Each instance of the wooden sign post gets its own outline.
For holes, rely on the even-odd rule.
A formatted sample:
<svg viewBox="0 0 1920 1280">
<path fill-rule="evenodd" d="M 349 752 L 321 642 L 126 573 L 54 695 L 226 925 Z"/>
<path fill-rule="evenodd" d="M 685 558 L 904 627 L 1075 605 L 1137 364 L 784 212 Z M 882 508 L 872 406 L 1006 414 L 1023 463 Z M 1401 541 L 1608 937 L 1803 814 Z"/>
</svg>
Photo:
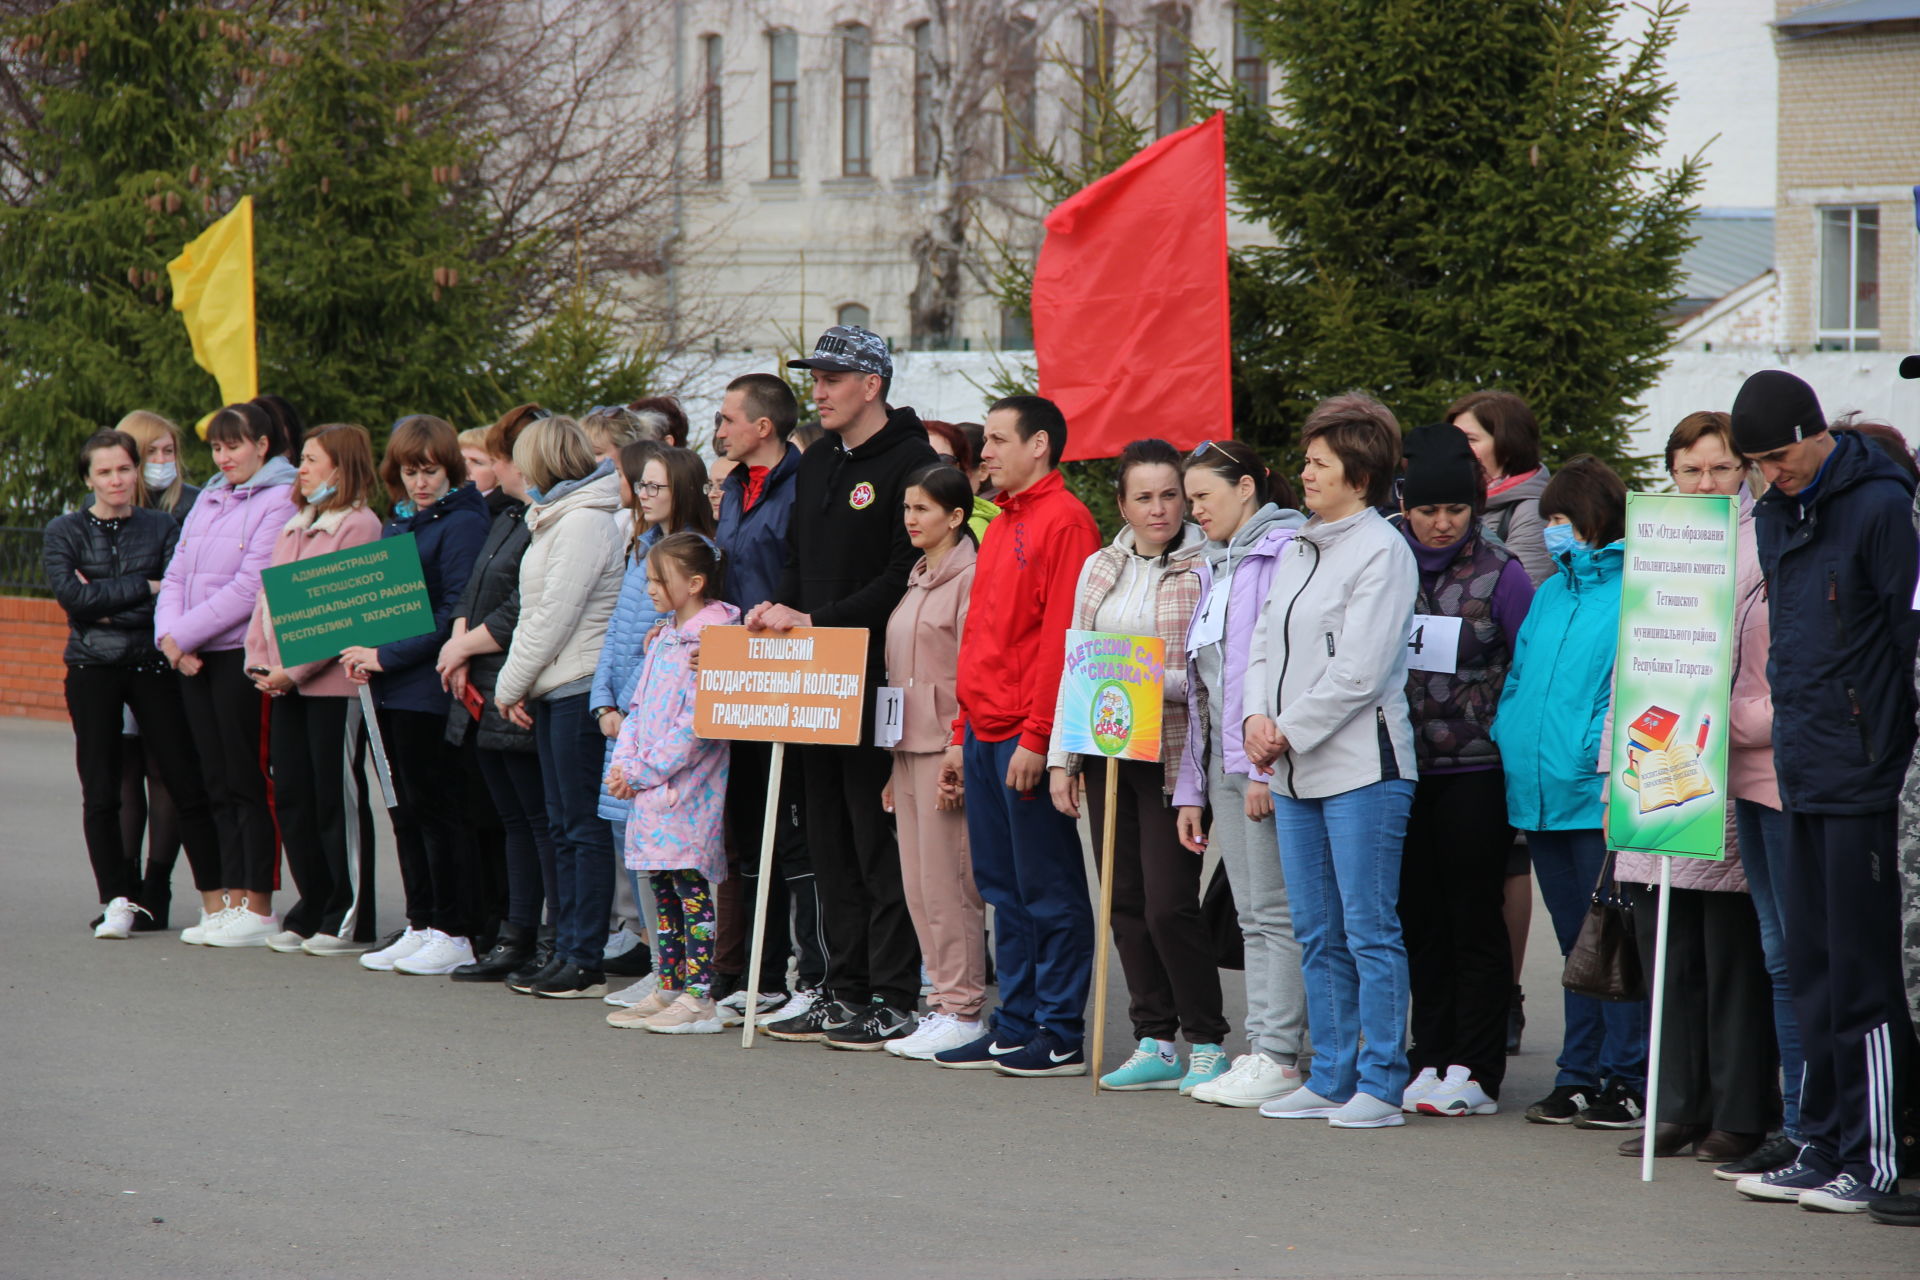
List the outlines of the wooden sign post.
<svg viewBox="0 0 1920 1280">
<path fill-rule="evenodd" d="M 741 626 L 711 626 L 702 630 L 699 677 L 696 689 L 695 732 L 701 738 L 772 742 L 748 971 L 755 986 L 761 969 L 785 746 L 790 742 L 853 746 L 861 743 L 869 633 L 863 628 L 802 628 L 781 632 L 752 632 Z M 752 1048 L 757 1026 L 756 1001 L 749 991 L 741 1046 Z"/>
<path fill-rule="evenodd" d="M 1066 656 L 1062 678 L 1061 738 L 1064 749 L 1081 756 L 1106 757 L 1105 802 L 1100 863 L 1090 1061 L 1095 1091 L 1099 1092 L 1109 971 L 1109 949 L 1117 812 L 1118 763 L 1122 759 L 1156 761 L 1160 759 L 1164 688 L 1164 643 L 1160 638 L 1071 630 L 1066 633 Z"/>
</svg>

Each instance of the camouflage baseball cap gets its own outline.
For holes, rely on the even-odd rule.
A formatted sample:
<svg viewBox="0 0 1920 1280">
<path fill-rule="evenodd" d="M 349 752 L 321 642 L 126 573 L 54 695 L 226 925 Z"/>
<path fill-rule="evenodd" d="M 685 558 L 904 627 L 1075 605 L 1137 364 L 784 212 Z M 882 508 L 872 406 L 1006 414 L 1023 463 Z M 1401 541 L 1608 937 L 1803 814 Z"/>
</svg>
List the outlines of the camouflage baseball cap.
<svg viewBox="0 0 1920 1280">
<path fill-rule="evenodd" d="M 853 372 L 891 378 L 893 371 L 891 358 L 885 341 L 876 334 L 862 327 L 835 325 L 824 331 L 818 339 L 811 357 L 788 361 L 789 368 L 839 372 Z"/>
</svg>

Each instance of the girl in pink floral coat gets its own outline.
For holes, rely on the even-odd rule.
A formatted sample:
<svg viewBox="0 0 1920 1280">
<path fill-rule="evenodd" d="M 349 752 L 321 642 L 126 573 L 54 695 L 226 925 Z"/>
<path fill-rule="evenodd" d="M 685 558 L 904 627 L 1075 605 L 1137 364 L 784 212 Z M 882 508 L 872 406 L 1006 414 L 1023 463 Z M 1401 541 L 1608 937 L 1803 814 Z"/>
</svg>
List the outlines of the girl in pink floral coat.
<svg viewBox="0 0 1920 1280">
<path fill-rule="evenodd" d="M 720 549 L 697 533 L 678 533 L 660 540 L 648 556 L 648 590 L 656 609 L 669 616 L 648 647 L 639 681 L 616 743 L 606 781 L 612 796 L 633 801 L 624 854 L 628 869 L 648 872 L 659 913 L 659 987 L 621 1022 L 669 1034 L 719 1033 L 722 1018 L 710 994 L 715 925 L 712 885 L 726 878 L 723 838 L 724 803 L 729 757 L 729 743 L 698 738 L 693 728 L 697 674 L 693 664 L 702 627 L 736 623 L 739 610 L 717 599 L 722 573 Z"/>
</svg>

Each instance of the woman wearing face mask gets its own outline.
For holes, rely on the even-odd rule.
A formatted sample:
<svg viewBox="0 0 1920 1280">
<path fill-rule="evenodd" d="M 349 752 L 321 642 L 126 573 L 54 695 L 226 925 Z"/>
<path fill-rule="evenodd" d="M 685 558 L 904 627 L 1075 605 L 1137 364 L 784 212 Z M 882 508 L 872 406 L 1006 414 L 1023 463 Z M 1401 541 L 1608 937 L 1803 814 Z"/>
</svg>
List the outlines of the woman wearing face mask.
<svg viewBox="0 0 1920 1280">
<path fill-rule="evenodd" d="M 464 782 L 459 751 L 444 740 L 450 700 L 434 666 L 488 530 L 485 502 L 469 483 L 454 428 L 443 419 L 417 414 L 396 422 L 382 459 L 381 478 L 396 505 L 382 537 L 414 535 L 436 630 L 376 647 L 348 646 L 339 659 L 350 680 L 372 686 L 399 804 L 391 813 L 409 926 L 391 945 L 359 957 L 364 968 L 413 974 L 445 974 L 474 961 L 471 940 L 478 912 L 474 891 L 475 854 L 463 804 Z"/>
<path fill-rule="evenodd" d="M 1725 860 L 1672 859 L 1660 1105 L 1653 1136 L 1656 1156 L 1678 1156 L 1690 1148 L 1700 1162 L 1745 1164 L 1783 1117 L 1776 1037 L 1797 1051 L 1797 1029 L 1788 1004 L 1784 1027 L 1776 1019 L 1776 967 L 1783 987 L 1786 959 L 1768 862 L 1784 855 L 1778 788 L 1771 761 L 1772 705 L 1766 674 L 1769 641 L 1765 586 L 1753 533 L 1753 497 L 1745 487 L 1749 466 L 1732 445 L 1730 414 L 1700 411 L 1680 420 L 1667 441 L 1668 472 L 1680 494 L 1730 495 L 1739 509 L 1736 643 L 1728 745 L 1729 827 Z M 1659 907 L 1659 857 L 1621 852 L 1615 872 L 1642 923 L 1656 920 Z M 1740 1174 L 1770 1171 L 1797 1155 L 1799 1061 L 1795 1051 L 1786 1076 L 1791 1085 L 1785 1130 L 1762 1170 L 1742 1168 Z M 1637 930 L 1645 974 L 1654 973 L 1655 929 Z M 1622 1155 L 1641 1156 L 1644 1134 L 1622 1144 Z"/>
<path fill-rule="evenodd" d="M 599 657 L 590 694 L 593 717 L 607 741 L 598 811 L 611 824 L 617 875 L 628 880 L 636 917 L 651 893 L 625 865 L 626 824 L 634 805 L 613 795 L 605 785 L 613 748 L 640 675 L 648 635 L 665 617 L 654 606 L 648 587 L 647 557 L 653 544 L 673 532 L 692 531 L 711 538 L 715 525 L 704 494 L 705 466 L 696 454 L 652 441 L 639 441 L 622 446 L 616 458 L 623 507 L 632 517 L 633 531 L 628 540 L 622 585 Z M 637 1002 L 651 992 L 645 981 L 651 970 L 650 963 L 637 968 L 642 982 L 629 989 Z M 643 960 L 648 948 L 642 943 L 616 938 L 614 943 L 629 946 Z"/>
<path fill-rule="evenodd" d="M 283 915 L 283 930 L 267 939 L 267 947 L 279 952 L 336 955 L 365 950 L 350 940 L 355 894 L 354 872 L 362 849 L 364 793 L 350 792 L 346 779 L 359 776 L 362 728 L 349 733 L 349 701 L 357 695 L 337 659 L 329 657 L 290 668 L 283 666 L 264 592 L 257 597 L 246 637 L 247 669 L 256 687 L 270 698 L 269 756 L 279 827 L 299 901 Z M 374 484 L 372 445 L 365 428 L 335 423 L 318 429 L 303 442 L 295 489 L 295 513 L 281 529 L 271 563 L 276 566 L 340 551 L 378 539 L 381 521 L 368 507 Z"/>
<path fill-rule="evenodd" d="M 178 811 L 161 777 L 158 763 L 145 752 L 135 719 L 129 711 L 123 729 L 121 821 L 125 846 L 137 860 L 144 838 L 147 857 L 137 902 L 148 914 L 136 914 L 135 931 L 160 930 L 168 927 L 172 877 L 181 847 Z M 141 462 L 143 505 L 164 512 L 182 525 L 200 491 L 198 487 L 184 482 L 179 461 L 182 440 L 178 427 L 165 417 L 147 410 L 135 410 L 124 416 L 115 428 L 134 440 Z"/>
<path fill-rule="evenodd" d="M 1183 484 L 1190 511 L 1209 542 L 1197 570 L 1200 604 L 1182 641 L 1187 654 L 1187 731 L 1174 798 L 1180 841 L 1195 856 L 1216 849 L 1234 898 L 1243 939 L 1248 1048 L 1220 1078 L 1197 1084 L 1190 1094 L 1196 1101 L 1249 1109 L 1297 1090 L 1303 1078 L 1297 1065 L 1306 1023 L 1306 1000 L 1285 880 L 1266 824 L 1272 813 L 1267 771 L 1247 759 L 1239 714 L 1252 638 L 1281 555 L 1306 518 L 1292 507 L 1293 496 L 1250 447 L 1236 440 L 1203 443 L 1186 461 Z M 1213 826 L 1203 825 L 1210 806 Z"/>
<path fill-rule="evenodd" d="M 527 480 L 531 542 L 521 562 L 519 620 L 494 692 L 501 715 L 534 732 L 555 856 L 556 942 L 552 961 L 538 972 L 519 971 L 508 980 L 509 989 L 552 999 L 600 998 L 606 994 L 606 975 L 601 966 L 614 891 L 614 855 L 610 827 L 597 811 L 605 740 L 591 714 L 592 677 L 619 591 L 624 547 L 615 520 L 620 500 L 613 462 L 597 461 L 584 431 L 571 418 L 555 417 L 532 423 L 515 442 L 513 462 Z"/>
<path fill-rule="evenodd" d="M 151 762 L 179 798 L 181 821 L 198 884 L 213 894 L 219 883 L 218 839 L 204 793 L 180 695 L 179 683 L 152 641 L 154 600 L 179 537 L 179 526 L 167 515 L 140 506 L 139 446 L 125 433 L 105 430 L 90 437 L 80 451 L 79 469 L 94 498 L 86 508 L 54 519 L 45 533 L 44 558 L 49 587 L 69 617 L 65 688 L 82 788 L 83 830 L 103 910 L 94 936 L 124 940 L 150 908 L 143 904 L 137 855 L 124 840 L 120 821 L 123 715 L 137 714 L 151 741 Z"/>
<path fill-rule="evenodd" d="M 1490 729 L 1534 588 L 1521 561 L 1486 535 L 1480 521 L 1485 499 L 1485 478 L 1463 432 L 1442 422 L 1407 434 L 1402 530 L 1420 570 L 1414 636 L 1420 666 L 1409 671 L 1407 688 L 1419 774 L 1411 807 L 1401 869 L 1399 912 L 1407 947 L 1411 1001 L 1409 1068 L 1415 1075 L 1402 1097 L 1403 1111 L 1446 1116 L 1494 1114 L 1506 1067 L 1504 1039 L 1513 965 L 1502 911 L 1512 830 L 1505 820 L 1505 780 Z"/>
<path fill-rule="evenodd" d="M 1540 585 L 1519 636 L 1492 733 L 1504 766 L 1509 822 L 1527 835 L 1535 872 L 1563 954 L 1572 948 L 1606 858 L 1600 750 L 1617 647 L 1626 492 L 1622 481 L 1598 459 L 1584 456 L 1570 460 L 1545 488 L 1540 507 L 1548 522 L 1543 536 L 1559 570 Z M 1565 1030 L 1554 1089 L 1525 1112 L 1529 1122 L 1623 1129 L 1642 1127 L 1646 1048 L 1645 1002 L 1604 1002 L 1564 992 Z"/>
<path fill-rule="evenodd" d="M 1261 1106 L 1263 1116 L 1288 1119 L 1325 1118 L 1333 1128 L 1401 1126 L 1406 1072 L 1407 960 L 1397 913 L 1399 870 L 1416 769 L 1406 696 L 1407 644 L 1419 574 L 1406 540 L 1379 515 L 1400 463 L 1400 430 L 1391 412 L 1368 396 L 1350 393 L 1324 402 L 1310 414 L 1302 430 L 1304 500 L 1314 513 L 1283 555 L 1253 637 L 1243 699 L 1246 754 L 1268 769 L 1278 847 L 1300 946 L 1315 1056 L 1305 1086 Z"/>
<path fill-rule="evenodd" d="M 229 405 L 212 416 L 206 434 L 219 473 L 204 487 L 186 522 L 156 603 L 154 627 L 159 649 L 182 677 L 182 695 L 220 842 L 220 891 L 202 889 L 202 922 L 181 932 L 182 942 L 227 948 L 261 946 L 282 929 L 270 906 L 279 852 L 262 764 L 262 695 L 245 671 L 244 641 L 263 570 L 269 564 L 281 529 L 292 515 L 295 469 L 285 456 L 291 444 L 282 425 L 251 403 Z"/>
<path fill-rule="evenodd" d="M 1185 519 L 1179 452 L 1162 440 L 1148 439 L 1126 445 L 1117 462 L 1116 497 L 1124 525 L 1111 544 L 1092 555 L 1082 568 L 1074 598 L 1073 628 L 1162 638 L 1166 654 L 1161 760 L 1155 763 L 1120 761 L 1112 906 L 1114 938 L 1127 980 L 1136 1050 L 1124 1064 L 1100 1077 L 1100 1087 L 1118 1091 L 1176 1089 L 1187 1094 L 1229 1069 L 1222 1045 L 1227 1033 L 1218 973 L 1199 910 L 1201 860 L 1181 846 L 1172 799 L 1186 739 L 1187 633 L 1200 597 L 1200 579 L 1193 573 L 1205 551 L 1205 534 Z M 1078 819 L 1083 796 L 1089 800 L 1089 823 L 1096 834 L 1104 830 L 1105 785 L 1097 775 L 1089 789 L 1079 759 L 1061 747 L 1062 709 L 1057 705 L 1048 762 L 1053 803 L 1062 813 Z M 1191 1050 L 1184 1069 L 1175 1051 L 1175 1035 L 1184 1034 Z"/>
</svg>

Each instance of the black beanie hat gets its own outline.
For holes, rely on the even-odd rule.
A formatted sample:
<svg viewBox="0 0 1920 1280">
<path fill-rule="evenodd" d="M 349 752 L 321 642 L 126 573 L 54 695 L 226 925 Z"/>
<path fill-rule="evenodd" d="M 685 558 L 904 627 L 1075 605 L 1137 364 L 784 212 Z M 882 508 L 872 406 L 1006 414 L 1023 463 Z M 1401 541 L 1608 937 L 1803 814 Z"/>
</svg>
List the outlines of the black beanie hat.
<svg viewBox="0 0 1920 1280">
<path fill-rule="evenodd" d="M 1462 504 L 1479 507 L 1484 491 L 1479 482 L 1480 466 L 1464 433 L 1451 423 L 1441 422 L 1420 427 L 1408 433 L 1403 442 L 1406 470 L 1402 492 L 1404 506 L 1409 509 L 1429 505 Z"/>
<path fill-rule="evenodd" d="M 1780 449 L 1826 431 L 1827 425 L 1815 392 L 1805 381 L 1783 370 L 1763 370 L 1748 377 L 1736 396 L 1731 415 L 1732 440 L 1739 451 L 1750 456 Z"/>
</svg>

